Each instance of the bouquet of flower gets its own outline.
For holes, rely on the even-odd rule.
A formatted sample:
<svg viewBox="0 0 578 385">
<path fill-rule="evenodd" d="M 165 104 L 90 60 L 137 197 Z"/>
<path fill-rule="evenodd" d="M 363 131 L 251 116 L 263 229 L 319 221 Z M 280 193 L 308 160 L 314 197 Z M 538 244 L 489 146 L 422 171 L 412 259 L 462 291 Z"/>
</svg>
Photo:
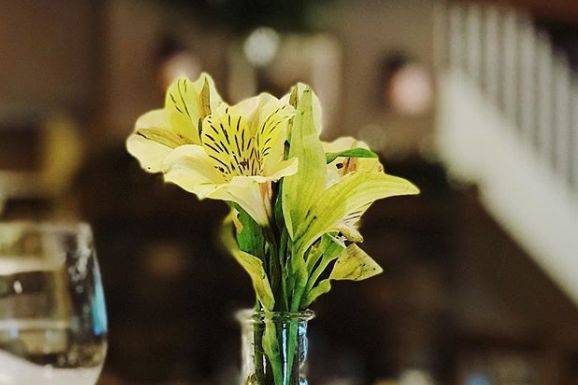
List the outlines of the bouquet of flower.
<svg viewBox="0 0 578 385">
<path fill-rule="evenodd" d="M 266 313 L 280 312 L 295 313 L 307 308 L 320 296 L 330 291 L 332 281 L 345 280 L 360 281 L 380 273 L 382 268 L 357 245 L 364 240 L 359 231 L 359 219 L 374 201 L 393 196 L 416 194 L 420 191 L 407 180 L 386 174 L 376 154 L 364 143 L 348 136 L 329 142 L 319 140 L 322 129 L 321 106 L 315 93 L 306 85 L 298 83 L 281 100 L 265 92 L 231 106 L 222 100 L 210 75 L 202 74 L 195 82 L 185 78 L 177 79 L 167 90 L 164 108 L 148 112 L 137 120 L 134 131 L 127 140 L 128 151 L 137 158 L 144 169 L 152 173 L 162 173 L 166 182 L 173 183 L 203 199 L 207 198 L 225 201 L 231 210 L 223 225 L 222 241 L 250 277 L 256 296 L 256 310 Z M 262 352 L 277 385 L 288 383 L 285 367 L 291 368 L 295 352 L 293 338 L 296 332 L 290 328 L 284 338 L 272 325 L 261 331 Z"/>
</svg>

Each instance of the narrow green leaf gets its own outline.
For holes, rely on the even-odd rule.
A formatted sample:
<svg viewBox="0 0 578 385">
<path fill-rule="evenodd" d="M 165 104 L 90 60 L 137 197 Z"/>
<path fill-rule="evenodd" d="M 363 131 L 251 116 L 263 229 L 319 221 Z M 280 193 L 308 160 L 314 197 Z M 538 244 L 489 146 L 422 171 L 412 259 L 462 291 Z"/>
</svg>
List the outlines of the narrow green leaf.
<svg viewBox="0 0 578 385">
<path fill-rule="evenodd" d="M 324 294 L 328 293 L 331 289 L 331 283 L 329 278 L 324 280 L 320 281 L 318 285 L 311 290 L 304 298 L 302 302 L 302 308 L 306 308 L 310 306 L 317 298 Z"/>
<path fill-rule="evenodd" d="M 334 265 L 329 278 L 322 280 L 314 287 L 307 292 L 302 301 L 302 308 L 306 308 L 311 305 L 314 301 L 322 295 L 327 293 L 332 289 L 331 280 L 348 280 L 359 281 L 370 278 L 383 272 L 383 269 L 366 253 L 355 244 L 350 244 L 344 251 L 339 253 L 337 260 Z"/>
<path fill-rule="evenodd" d="M 237 239 L 240 250 L 241 250 L 250 254 L 258 256 L 264 255 L 265 243 L 265 238 L 262 229 L 256 221 L 237 204 L 232 203 L 231 206 L 233 206 L 238 213 L 238 220 L 241 225 L 241 229 L 237 233 Z"/>
<path fill-rule="evenodd" d="M 368 149 L 362 148 L 354 148 L 338 152 L 326 153 L 326 162 L 329 163 L 333 162 L 336 159 L 340 157 L 355 158 L 378 158 L 378 155 L 372 151 Z"/>
<path fill-rule="evenodd" d="M 301 227 L 316 197 L 321 195 L 325 186 L 326 172 L 326 163 L 325 154 L 319 136 L 321 129 L 320 108 L 317 98 L 309 87 L 299 84 L 292 89 L 289 100 L 296 104 L 296 112 L 290 128 L 290 145 L 288 158 L 297 158 L 299 166 L 296 174 L 283 178 L 282 205 L 285 223 L 289 236 L 292 240 L 297 229 Z M 290 266 L 292 277 L 290 284 L 292 296 L 291 301 L 291 310 L 298 310 L 307 284 L 308 274 L 304 256 L 304 250 L 291 247 Z"/>
<path fill-rule="evenodd" d="M 324 234 L 316 248 L 312 248 L 307 259 L 308 269 L 310 273 L 307 284 L 304 297 L 302 301 L 302 308 L 306 307 L 317 297 L 329 291 L 331 287 L 328 282 L 321 281 L 317 286 L 315 286 L 319 278 L 325 271 L 332 261 L 339 257 L 346 248 L 345 244 L 341 238 L 328 234 Z"/>
<path fill-rule="evenodd" d="M 283 214 L 283 206 L 282 202 L 283 198 L 282 192 L 283 190 L 283 178 L 277 183 L 277 190 L 276 197 L 273 209 L 273 212 L 275 223 L 279 232 L 282 232 L 283 229 L 285 229 L 285 220 Z"/>
<path fill-rule="evenodd" d="M 315 198 L 321 195 L 325 185 L 326 171 L 326 160 L 319 134 L 320 128 L 317 121 L 314 117 L 314 101 L 315 97 L 311 88 L 305 87 L 299 96 L 298 87 L 294 87 L 291 98 L 296 97 L 297 101 L 296 113 L 290 131 L 290 145 L 288 158 L 298 158 L 298 172 L 294 175 L 285 177 L 283 184 L 283 212 L 289 235 L 293 238 L 296 228 L 300 226 L 303 221 Z"/>
<path fill-rule="evenodd" d="M 224 245 L 238 262 L 250 276 L 257 298 L 265 309 L 270 310 L 274 308 L 275 301 L 269 281 L 263 266 L 263 262 L 255 256 L 241 250 L 234 236 L 234 228 L 231 216 L 228 216 L 222 226 L 221 233 L 221 239 Z"/>
<path fill-rule="evenodd" d="M 312 284 L 315 284 L 316 279 L 320 276 L 329 263 L 338 257 L 346 247 L 343 240 L 331 234 L 324 234 L 321 239 L 317 247 L 312 249 L 309 253 L 307 259 L 307 267 L 313 280 Z M 322 260 L 318 263 L 319 259 Z"/>
</svg>

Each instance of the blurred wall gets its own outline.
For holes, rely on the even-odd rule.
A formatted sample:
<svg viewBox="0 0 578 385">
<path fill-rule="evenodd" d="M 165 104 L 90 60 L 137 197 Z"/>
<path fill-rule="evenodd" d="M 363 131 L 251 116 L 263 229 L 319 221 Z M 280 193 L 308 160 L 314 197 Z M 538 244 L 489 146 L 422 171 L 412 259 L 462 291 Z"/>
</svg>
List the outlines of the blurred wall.
<svg viewBox="0 0 578 385">
<path fill-rule="evenodd" d="M 106 128 L 106 135 L 122 141 L 132 129 L 135 119 L 144 112 L 154 108 L 162 107 L 164 93 L 161 88 L 156 69 L 155 56 L 164 37 L 171 36 L 176 38 L 198 56 L 203 70 L 212 73 L 221 89 L 226 86 L 223 80 L 226 48 L 228 43 L 227 32 L 200 23 L 191 12 L 179 12 L 177 8 L 164 7 L 162 2 L 135 0 L 120 0 L 107 2 L 104 8 L 104 28 L 105 32 L 103 50 L 103 69 L 102 80 L 103 84 L 102 123 Z"/>
<path fill-rule="evenodd" d="M 392 0 L 388 1 L 368 0 L 361 2 L 340 2 L 338 7 L 330 7 L 327 14 L 322 17 L 328 22 L 324 27 L 332 31 L 340 40 L 344 49 L 343 119 L 341 125 L 341 134 L 356 135 L 368 126 L 375 126 L 390 144 L 382 150 L 391 156 L 404 155 L 415 152 L 431 135 L 433 128 L 432 113 L 418 116 L 400 116 L 389 111 L 379 102 L 384 93 L 379 88 L 383 60 L 389 55 L 399 52 L 424 65 L 431 70 L 433 65 L 433 27 L 432 22 L 433 0 Z"/>
<path fill-rule="evenodd" d="M 0 0 L 0 121 L 4 121 L 12 115 L 25 115 L 31 112 L 37 112 L 60 107 L 86 107 L 91 97 L 95 58 L 93 30 L 95 20 L 92 18 L 93 2 L 86 0 Z"/>
</svg>

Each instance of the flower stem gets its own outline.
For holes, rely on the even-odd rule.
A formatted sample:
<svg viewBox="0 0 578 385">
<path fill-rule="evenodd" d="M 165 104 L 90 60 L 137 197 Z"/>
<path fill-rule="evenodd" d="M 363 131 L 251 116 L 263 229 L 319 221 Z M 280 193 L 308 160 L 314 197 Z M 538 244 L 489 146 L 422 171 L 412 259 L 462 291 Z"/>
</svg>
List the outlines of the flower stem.
<svg viewBox="0 0 578 385">
<path fill-rule="evenodd" d="M 263 229 L 269 246 L 266 254 L 268 259 L 267 262 L 268 263 L 269 277 L 273 294 L 275 298 L 275 308 L 279 310 L 279 297 L 282 296 L 281 291 L 282 271 L 280 261 L 279 251 L 277 239 L 273 230 L 269 225 Z"/>
<path fill-rule="evenodd" d="M 265 376 L 264 358 L 263 339 L 264 327 L 262 324 L 256 323 L 254 327 L 254 351 L 255 369 L 255 373 L 256 379 L 258 384 L 264 384 Z M 255 308 L 258 312 L 261 309 L 258 302 Z"/>
</svg>

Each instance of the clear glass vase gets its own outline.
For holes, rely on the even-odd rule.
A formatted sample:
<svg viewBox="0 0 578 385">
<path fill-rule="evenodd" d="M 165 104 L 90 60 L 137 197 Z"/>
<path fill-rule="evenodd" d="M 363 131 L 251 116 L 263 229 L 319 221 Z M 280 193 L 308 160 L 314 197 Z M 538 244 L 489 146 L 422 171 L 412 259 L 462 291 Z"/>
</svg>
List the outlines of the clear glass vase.
<svg viewBox="0 0 578 385">
<path fill-rule="evenodd" d="M 237 313 L 237 318 L 241 325 L 242 349 L 242 362 L 241 385 L 307 385 L 306 370 L 306 363 L 308 346 L 307 331 L 308 321 L 314 318 L 314 313 L 310 310 L 295 313 L 283 312 L 262 312 L 251 310 L 242 310 Z"/>
</svg>

